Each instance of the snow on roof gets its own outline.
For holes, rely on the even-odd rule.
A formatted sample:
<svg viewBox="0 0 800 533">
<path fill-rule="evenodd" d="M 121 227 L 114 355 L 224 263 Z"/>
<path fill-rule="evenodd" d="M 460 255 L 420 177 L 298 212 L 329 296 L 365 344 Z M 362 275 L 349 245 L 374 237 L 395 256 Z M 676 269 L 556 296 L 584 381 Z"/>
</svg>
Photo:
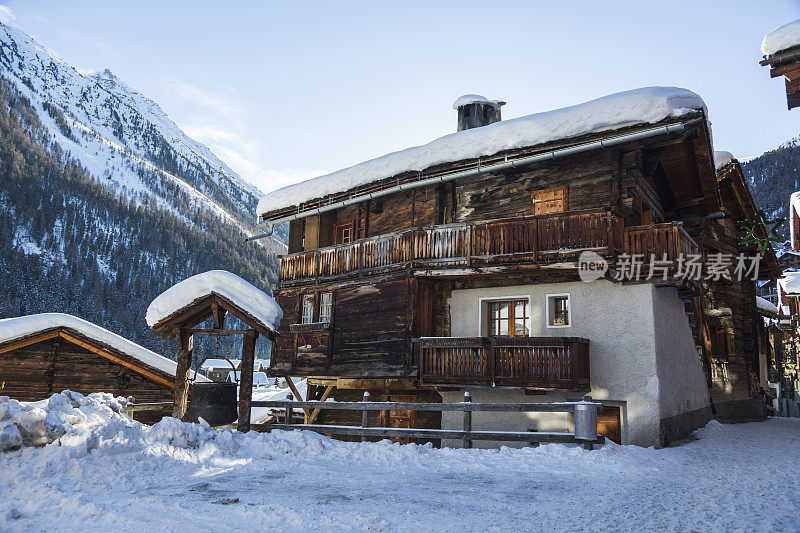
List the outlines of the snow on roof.
<svg viewBox="0 0 800 533">
<path fill-rule="evenodd" d="M 231 359 L 231 362 L 229 364 L 228 360 L 223 359 L 211 358 L 212 359 L 207 359 L 201 364 L 201 369 L 226 368 L 231 368 L 231 363 L 238 368 L 241 360 L 235 359 Z"/>
<path fill-rule="evenodd" d="M 4 319 L 0 319 L 0 343 L 25 337 L 46 330 L 60 327 L 71 330 L 131 357 L 149 366 L 174 376 L 176 372 L 177 363 L 135 343 L 123 337 L 85 320 L 68 314 L 56 313 L 45 313 Z"/>
<path fill-rule="evenodd" d="M 221 270 L 212 270 L 186 279 L 169 288 L 153 300 L 146 311 L 146 322 L 151 327 L 198 300 L 213 293 L 228 299 L 249 314 L 267 328 L 275 331 L 284 313 L 272 297 L 263 292 L 238 276 L 229 272 Z"/>
<path fill-rule="evenodd" d="M 777 53 L 795 46 L 800 45 L 800 19 L 780 27 L 767 34 L 763 39 L 761 46 L 762 53 L 766 56 L 771 56 Z"/>
<path fill-rule="evenodd" d="M 719 170 L 735 160 L 736 159 L 730 152 L 724 151 L 714 151 L 714 158 L 715 166 L 716 170 Z"/>
<path fill-rule="evenodd" d="M 760 296 L 756 296 L 756 301 L 758 309 L 767 313 L 771 314 L 778 315 L 779 311 L 777 306 L 768 300 Z"/>
<path fill-rule="evenodd" d="M 778 286 L 780 290 L 780 293 L 790 296 L 800 296 L 800 271 L 790 271 L 784 273 L 783 277 L 778 280 Z"/>
<path fill-rule="evenodd" d="M 498 100 L 490 100 L 485 97 L 481 95 L 471 94 L 467 94 L 458 98 L 453 104 L 453 109 L 456 110 L 461 107 L 467 105 L 475 103 L 488 103 L 498 107 L 505 105 L 505 102 Z"/>
<path fill-rule="evenodd" d="M 571 138 L 593 133 L 609 131 L 635 125 L 656 123 L 670 117 L 676 117 L 701 110 L 706 111 L 704 102 L 697 94 L 685 89 L 673 87 L 647 87 L 610 95 L 574 106 L 498 122 L 478 128 L 472 128 L 441 137 L 427 144 L 388 154 L 327 175 L 321 176 L 276 190 L 262 197 L 257 208 L 259 214 L 299 205 L 304 202 L 411 171 L 420 171 L 439 164 L 476 158 L 514 149 L 534 146 L 552 141 Z"/>
</svg>

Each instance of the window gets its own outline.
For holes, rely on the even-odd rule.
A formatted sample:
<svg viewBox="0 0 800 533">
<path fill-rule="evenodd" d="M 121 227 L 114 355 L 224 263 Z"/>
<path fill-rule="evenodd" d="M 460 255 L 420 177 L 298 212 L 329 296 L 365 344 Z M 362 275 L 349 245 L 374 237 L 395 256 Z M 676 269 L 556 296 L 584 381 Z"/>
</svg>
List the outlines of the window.
<svg viewBox="0 0 800 533">
<path fill-rule="evenodd" d="M 347 223 L 336 226 L 336 244 L 348 243 L 353 241 L 353 221 Z"/>
<path fill-rule="evenodd" d="M 301 323 L 306 324 L 313 323 L 314 319 L 314 295 L 312 294 L 310 295 L 304 295 L 302 301 L 302 314 Z"/>
<path fill-rule="evenodd" d="M 321 293 L 320 296 L 319 322 L 326 323 L 330 324 L 332 315 L 333 307 L 333 292 L 328 292 L 326 293 Z"/>
<path fill-rule="evenodd" d="M 547 295 L 547 327 L 567 327 L 571 326 L 570 303 L 569 294 L 554 294 L 552 295 Z"/>
<path fill-rule="evenodd" d="M 568 206 L 568 186 L 557 187 L 539 190 L 532 192 L 533 214 L 536 215 L 560 212 L 566 211 Z"/>
<path fill-rule="evenodd" d="M 529 317 L 527 300 L 499 300 L 489 302 L 488 307 L 488 330 L 490 336 L 526 336 L 529 334 L 528 323 Z"/>
</svg>

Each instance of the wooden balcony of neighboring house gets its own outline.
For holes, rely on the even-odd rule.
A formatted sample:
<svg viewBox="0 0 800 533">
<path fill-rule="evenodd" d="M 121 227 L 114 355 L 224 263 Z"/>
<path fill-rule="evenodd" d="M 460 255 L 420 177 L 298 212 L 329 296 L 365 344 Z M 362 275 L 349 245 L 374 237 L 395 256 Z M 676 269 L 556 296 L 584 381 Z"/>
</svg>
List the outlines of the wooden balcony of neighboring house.
<svg viewBox="0 0 800 533">
<path fill-rule="evenodd" d="M 651 252 L 659 259 L 665 254 L 674 269 L 679 253 L 697 253 L 699 248 L 678 222 L 625 228 L 622 220 L 610 210 L 593 210 L 556 213 L 497 220 L 418 227 L 309 251 L 283 256 L 280 262 L 280 284 L 290 284 L 364 276 L 409 268 L 428 274 L 459 272 L 469 269 L 491 273 L 514 269 L 546 267 L 575 259 L 584 251 L 594 251 L 612 263 L 620 253 L 641 254 L 649 260 Z"/>
<path fill-rule="evenodd" d="M 436 338 L 419 338 L 417 353 L 420 383 L 434 385 L 473 385 L 521 387 L 552 390 L 585 391 L 590 389 L 590 375 L 589 343 L 588 339 L 569 337 L 500 337 Z"/>
</svg>

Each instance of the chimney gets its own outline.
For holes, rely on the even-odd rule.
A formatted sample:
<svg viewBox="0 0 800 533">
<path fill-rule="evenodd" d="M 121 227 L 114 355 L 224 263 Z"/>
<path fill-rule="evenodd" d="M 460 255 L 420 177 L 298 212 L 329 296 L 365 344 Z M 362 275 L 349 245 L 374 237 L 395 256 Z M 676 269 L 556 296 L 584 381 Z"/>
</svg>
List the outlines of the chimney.
<svg viewBox="0 0 800 533">
<path fill-rule="evenodd" d="M 501 108 L 506 102 L 498 100 L 489 100 L 482 95 L 469 94 L 460 97 L 454 103 L 452 108 L 458 110 L 458 120 L 457 131 L 484 126 L 497 122 L 501 120 Z"/>
</svg>

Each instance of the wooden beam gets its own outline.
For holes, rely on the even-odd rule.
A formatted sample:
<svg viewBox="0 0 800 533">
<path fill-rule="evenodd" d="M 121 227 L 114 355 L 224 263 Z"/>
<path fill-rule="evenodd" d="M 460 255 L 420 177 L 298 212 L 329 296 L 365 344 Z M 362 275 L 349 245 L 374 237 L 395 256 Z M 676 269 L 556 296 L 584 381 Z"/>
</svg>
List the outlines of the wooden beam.
<svg viewBox="0 0 800 533">
<path fill-rule="evenodd" d="M 227 311 L 223 308 L 219 306 L 218 302 L 214 301 L 212 304 L 213 328 L 220 330 L 224 329 L 224 324 Z"/>
<path fill-rule="evenodd" d="M 320 408 L 316 408 L 307 419 L 307 424 L 312 424 L 316 419 L 320 413 L 322 409 Z M 336 386 L 330 385 L 327 387 L 319 401 L 326 401 Z"/>
<path fill-rule="evenodd" d="M 302 395 L 298 391 L 292 380 L 291 375 L 285 378 L 288 385 L 293 394 L 295 399 L 299 401 L 302 400 Z M 305 417 L 310 417 L 310 410 L 303 407 L 302 411 L 304 412 Z"/>
<path fill-rule="evenodd" d="M 193 336 L 185 329 L 179 327 L 178 334 L 178 341 L 179 347 L 177 363 L 173 411 L 173 416 L 181 420 L 185 420 L 187 412 L 189 391 L 189 377 L 193 348 Z"/>
<path fill-rule="evenodd" d="M 46 340 L 59 336 L 60 328 L 54 328 L 49 330 L 44 331 L 21 338 L 12 340 L 1 346 L 0 347 L 0 354 L 12 351 Z"/>
<path fill-rule="evenodd" d="M 251 409 L 253 381 L 253 370 L 257 332 L 252 330 L 243 337 L 242 358 L 240 368 L 239 391 L 238 419 L 237 430 L 242 432 L 246 432 L 250 430 Z"/>
</svg>

